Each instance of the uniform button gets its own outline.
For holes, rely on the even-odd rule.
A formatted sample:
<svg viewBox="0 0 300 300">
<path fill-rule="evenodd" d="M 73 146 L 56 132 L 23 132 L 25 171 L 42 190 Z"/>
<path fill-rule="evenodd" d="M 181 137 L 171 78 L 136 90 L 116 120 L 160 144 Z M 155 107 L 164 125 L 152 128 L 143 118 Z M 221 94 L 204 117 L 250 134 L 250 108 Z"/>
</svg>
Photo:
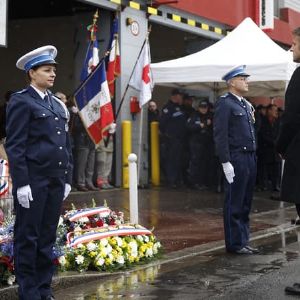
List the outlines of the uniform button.
<svg viewBox="0 0 300 300">
<path fill-rule="evenodd" d="M 244 147 L 242 148 L 245 150 L 248 148 Z"/>
<path fill-rule="evenodd" d="M 43 113 L 42 116 L 45 116 L 45 113 Z"/>
<path fill-rule="evenodd" d="M 59 131 L 57 131 L 57 134 L 60 135 L 62 133 Z"/>
<path fill-rule="evenodd" d="M 58 165 L 61 165 L 62 163 L 63 162 L 59 162 Z"/>
<path fill-rule="evenodd" d="M 58 148 L 61 150 L 64 148 L 61 146 Z"/>
<path fill-rule="evenodd" d="M 55 120 L 58 121 L 59 120 L 58 117 L 55 117 Z"/>
<path fill-rule="evenodd" d="M 68 171 L 65 171 L 65 174 L 68 174 Z"/>
</svg>

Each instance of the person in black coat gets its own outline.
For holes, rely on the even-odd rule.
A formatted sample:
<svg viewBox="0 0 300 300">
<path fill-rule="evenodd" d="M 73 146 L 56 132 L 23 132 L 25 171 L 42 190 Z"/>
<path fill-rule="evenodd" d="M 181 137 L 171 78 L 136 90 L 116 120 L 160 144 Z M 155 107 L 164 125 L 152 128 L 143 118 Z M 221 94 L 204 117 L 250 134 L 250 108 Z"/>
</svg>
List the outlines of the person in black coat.
<svg viewBox="0 0 300 300">
<path fill-rule="evenodd" d="M 295 203 L 297 208 L 298 214 L 300 215 L 300 169 L 300 161 L 299 157 L 300 149 L 300 77 L 300 68 L 298 67 L 294 72 L 291 78 L 285 94 L 285 110 L 281 118 L 281 122 L 279 136 L 277 142 L 277 151 L 285 160 L 284 170 L 283 174 L 280 200 Z M 293 58 L 295 62 L 300 62 L 300 27 L 293 31 L 293 45 L 292 43 Z"/>
<path fill-rule="evenodd" d="M 210 183 L 210 179 L 209 175 L 211 172 L 211 167 L 214 150 L 213 152 L 213 130 L 212 115 L 209 111 L 208 105 L 207 101 L 204 100 L 199 103 L 198 111 L 194 112 L 188 120 L 187 122 L 187 126 L 189 141 L 190 165 L 190 182 L 193 188 L 200 190 L 205 189 Z"/>
<path fill-rule="evenodd" d="M 300 217 L 300 161 L 299 157 L 300 149 L 300 67 L 297 67 L 291 78 L 285 94 L 285 110 L 281 118 L 281 123 L 279 136 L 277 142 L 277 150 L 285 160 L 281 189 L 280 198 L 283 201 L 295 203 L 298 214 Z M 291 50 L 293 53 L 293 58 L 294 62 L 300 63 L 300 26 L 292 32 L 293 40 Z M 300 295 L 300 284 L 298 283 L 291 287 L 286 287 L 286 293 L 291 294 Z"/>
<path fill-rule="evenodd" d="M 271 182 L 271 191 L 279 191 L 280 173 L 280 169 L 281 159 L 277 152 L 275 147 L 275 143 L 279 133 L 279 128 L 278 109 L 275 104 L 270 104 L 267 108 L 266 118 L 262 118 L 259 132 L 258 133 L 258 137 L 259 153 L 263 169 L 263 173 L 267 175 L 262 179 L 264 179 L 263 186 L 267 186 L 267 181 L 270 180 Z"/>
<path fill-rule="evenodd" d="M 12 95 L 7 107 L 6 140 L 5 145 L 8 157 L 13 186 L 14 205 L 16 216 L 14 231 L 14 256 L 15 272 L 18 285 L 19 299 L 26 300 L 49 300 L 53 299 L 51 288 L 51 283 L 54 270 L 53 259 L 53 248 L 56 238 L 56 231 L 60 215 L 63 200 L 67 197 L 71 189 L 72 173 L 72 157 L 68 126 L 69 114 L 65 105 L 47 89 L 53 86 L 56 75 L 56 65 L 55 58 L 58 50 L 53 46 L 45 46 L 34 50 L 21 57 L 17 62 L 17 67 L 27 73 L 30 84 L 27 88 Z"/>
<path fill-rule="evenodd" d="M 159 127 L 161 135 L 161 161 L 163 170 L 166 178 L 166 182 L 168 186 L 175 189 L 182 179 L 181 171 L 182 167 L 182 155 L 184 140 L 186 133 L 186 117 L 182 109 L 183 94 L 177 89 L 172 90 L 170 99 L 163 108 L 162 111 L 159 122 Z"/>
</svg>

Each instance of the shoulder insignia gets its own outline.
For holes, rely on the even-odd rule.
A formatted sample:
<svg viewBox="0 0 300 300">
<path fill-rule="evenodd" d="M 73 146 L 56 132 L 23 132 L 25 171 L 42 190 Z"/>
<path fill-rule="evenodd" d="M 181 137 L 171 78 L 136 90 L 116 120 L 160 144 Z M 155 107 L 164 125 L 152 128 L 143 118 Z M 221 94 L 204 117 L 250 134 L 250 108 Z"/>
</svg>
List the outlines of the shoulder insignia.
<svg viewBox="0 0 300 300">
<path fill-rule="evenodd" d="M 21 94 L 27 92 L 27 89 L 23 89 L 23 90 L 18 91 L 12 94 Z"/>
<path fill-rule="evenodd" d="M 219 97 L 221 98 L 225 98 L 230 94 L 227 93 L 221 96 Z"/>
</svg>

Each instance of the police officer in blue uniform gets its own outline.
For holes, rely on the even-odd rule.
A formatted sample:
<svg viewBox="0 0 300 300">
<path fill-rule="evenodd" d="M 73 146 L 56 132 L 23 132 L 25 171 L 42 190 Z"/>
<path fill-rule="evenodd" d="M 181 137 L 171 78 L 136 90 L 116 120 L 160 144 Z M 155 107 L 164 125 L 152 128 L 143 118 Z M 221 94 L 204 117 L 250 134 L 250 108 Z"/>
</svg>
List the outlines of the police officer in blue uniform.
<svg viewBox="0 0 300 300">
<path fill-rule="evenodd" d="M 182 152 L 185 134 L 186 134 L 186 117 L 182 109 L 183 94 L 177 89 L 173 89 L 171 94 L 171 98 L 162 109 L 159 125 L 161 136 L 161 146 L 162 164 L 168 186 L 169 186 L 175 189 L 182 179 L 181 169 L 182 159 Z"/>
<path fill-rule="evenodd" d="M 187 121 L 187 129 L 189 133 L 189 150 L 191 154 L 190 163 L 190 183 L 192 184 L 192 188 L 199 190 L 205 189 L 209 184 L 209 180 L 210 168 L 212 164 L 213 156 L 213 128 L 212 115 L 208 109 L 208 101 L 202 100 L 199 104 L 198 111 L 195 111 Z"/>
<path fill-rule="evenodd" d="M 7 123 L 6 130 L 7 134 L 6 149 L 8 156 L 13 184 L 13 192 L 15 203 L 16 218 L 14 232 L 14 258 L 16 278 L 19 286 L 19 299 L 26 300 L 35 300 L 54 299 L 50 286 L 54 270 L 53 261 L 53 247 L 56 237 L 56 230 L 61 210 L 62 202 L 68 195 L 71 189 L 72 159 L 68 128 L 68 121 L 69 115 L 65 105 L 48 90 L 53 86 L 56 75 L 56 65 L 55 58 L 58 50 L 53 46 L 45 46 L 34 50 L 21 57 L 17 62 L 16 66 L 20 69 L 25 71 L 30 81 L 30 85 L 25 89 L 12 95 L 7 108 Z"/>
<path fill-rule="evenodd" d="M 219 98 L 215 106 L 214 125 L 214 136 L 216 151 L 222 165 L 225 177 L 224 188 L 225 192 L 224 213 L 223 211 L 226 251 L 239 254 L 253 254 L 258 253 L 258 250 L 249 246 L 249 217 L 256 177 L 256 146 L 254 124 L 255 123 L 253 106 L 242 96 L 248 91 L 248 79 L 249 75 L 245 72 L 245 64 L 234 68 L 224 75 L 222 79 L 226 81 L 229 92 Z"/>
</svg>

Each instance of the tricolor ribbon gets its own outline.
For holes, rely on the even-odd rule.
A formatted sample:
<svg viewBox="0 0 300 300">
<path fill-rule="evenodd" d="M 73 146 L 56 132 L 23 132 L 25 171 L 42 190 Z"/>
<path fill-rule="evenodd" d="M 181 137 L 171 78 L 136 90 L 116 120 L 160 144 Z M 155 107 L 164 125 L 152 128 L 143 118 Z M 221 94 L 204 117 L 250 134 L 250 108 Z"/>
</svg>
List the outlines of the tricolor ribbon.
<svg viewBox="0 0 300 300">
<path fill-rule="evenodd" d="M 111 210 L 107 207 L 97 207 L 95 208 L 83 209 L 75 212 L 72 214 L 65 216 L 70 222 L 76 221 L 81 218 L 86 217 L 93 215 L 97 215 L 97 214 L 101 217 L 106 217 L 110 214 Z"/>
<path fill-rule="evenodd" d="M 115 236 L 121 236 L 144 235 L 151 235 L 152 233 L 151 231 L 141 226 L 137 228 L 133 226 L 110 226 L 105 228 L 101 228 L 101 231 L 95 231 L 95 228 L 81 231 L 81 232 L 94 230 L 92 231 L 94 232 L 87 232 L 79 236 L 73 237 L 71 236 L 74 236 L 75 232 L 69 232 L 67 235 L 67 242 L 71 247 L 75 248 L 80 244 L 84 244 L 88 243 L 92 241 L 99 240 L 110 237 Z"/>
</svg>

